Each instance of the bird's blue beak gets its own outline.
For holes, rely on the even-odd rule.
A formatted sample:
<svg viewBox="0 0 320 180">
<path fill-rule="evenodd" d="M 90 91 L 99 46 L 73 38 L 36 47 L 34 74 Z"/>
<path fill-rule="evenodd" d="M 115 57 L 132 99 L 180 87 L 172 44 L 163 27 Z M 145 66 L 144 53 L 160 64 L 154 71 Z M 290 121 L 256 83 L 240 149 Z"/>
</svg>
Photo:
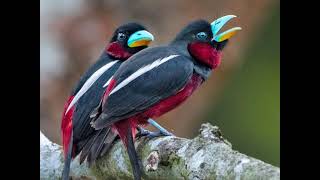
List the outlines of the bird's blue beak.
<svg viewBox="0 0 320 180">
<path fill-rule="evenodd" d="M 213 35 L 213 40 L 217 42 L 221 42 L 230 38 L 236 34 L 235 33 L 242 29 L 239 27 L 235 27 L 223 32 L 224 33 L 217 34 L 222 27 L 229 21 L 233 18 L 237 16 L 234 15 L 226 15 L 216 20 L 211 23 L 211 28 Z"/>
<path fill-rule="evenodd" d="M 127 42 L 128 46 L 131 47 L 148 46 L 150 42 L 154 40 L 154 36 L 149 32 L 145 30 L 141 30 L 139 31 L 138 31 L 132 34 L 129 38 Z"/>
</svg>

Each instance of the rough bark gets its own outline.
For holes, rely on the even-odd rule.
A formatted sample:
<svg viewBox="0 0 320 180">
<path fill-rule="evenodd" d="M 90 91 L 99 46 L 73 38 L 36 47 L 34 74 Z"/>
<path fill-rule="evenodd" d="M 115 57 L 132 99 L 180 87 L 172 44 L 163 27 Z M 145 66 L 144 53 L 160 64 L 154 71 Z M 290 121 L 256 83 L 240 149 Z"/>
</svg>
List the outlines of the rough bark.
<svg viewBox="0 0 320 180">
<path fill-rule="evenodd" d="M 143 179 L 233 179 L 237 180 L 244 179 L 280 179 L 280 169 L 271 165 L 233 150 L 231 145 L 227 140 L 223 138 L 218 126 L 213 126 L 207 123 L 202 125 L 198 136 L 193 139 L 188 139 L 176 137 L 163 137 L 155 138 L 150 140 L 146 138 L 138 138 L 135 145 L 144 167 L 144 172 Z M 93 167 L 89 168 L 86 163 L 79 165 L 78 157 L 72 162 L 71 169 L 71 174 L 74 179 L 132 179 L 131 168 L 127 154 L 122 144 L 119 140 L 114 145 L 109 153 L 100 159 Z M 60 179 L 63 167 L 63 154 L 60 146 L 51 142 L 40 132 L 40 175 L 41 179 Z"/>
</svg>

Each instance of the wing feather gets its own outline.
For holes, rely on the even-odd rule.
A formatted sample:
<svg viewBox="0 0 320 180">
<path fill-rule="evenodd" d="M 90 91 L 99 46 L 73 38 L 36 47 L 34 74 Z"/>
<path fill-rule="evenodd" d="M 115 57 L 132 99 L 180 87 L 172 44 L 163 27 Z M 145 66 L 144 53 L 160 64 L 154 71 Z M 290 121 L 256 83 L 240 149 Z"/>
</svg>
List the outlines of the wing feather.
<svg viewBox="0 0 320 180">
<path fill-rule="evenodd" d="M 135 59 L 129 59 L 125 64 L 124 62 L 113 77 L 117 83 L 114 89 L 110 90 L 111 92 L 103 105 L 103 112 L 93 123 L 93 125 L 97 130 L 108 126 L 118 121 L 135 115 L 146 110 L 150 107 L 163 99 L 175 94 L 186 85 L 192 76 L 193 72 L 193 62 L 188 58 L 168 50 L 161 53 L 153 52 L 153 56 L 147 53 L 144 54 L 138 53 Z M 160 61 L 170 56 L 174 57 L 164 62 Z M 133 78 L 132 77 L 135 73 L 139 74 Z"/>
</svg>

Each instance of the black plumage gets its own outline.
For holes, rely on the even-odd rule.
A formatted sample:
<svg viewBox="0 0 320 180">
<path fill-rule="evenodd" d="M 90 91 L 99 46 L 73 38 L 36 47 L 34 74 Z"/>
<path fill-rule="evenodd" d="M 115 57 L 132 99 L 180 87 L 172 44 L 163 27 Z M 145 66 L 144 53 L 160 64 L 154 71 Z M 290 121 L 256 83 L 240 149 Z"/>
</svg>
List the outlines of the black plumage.
<svg viewBox="0 0 320 180">
<path fill-rule="evenodd" d="M 155 118 L 175 108 L 188 98 L 209 76 L 212 70 L 220 65 L 221 51 L 226 44 L 228 40 L 224 40 L 220 42 L 215 41 L 212 26 L 206 20 L 199 20 L 191 23 L 182 30 L 171 43 L 165 46 L 160 46 L 143 50 L 129 58 L 126 62 L 121 65 L 112 78 L 112 83 L 106 91 L 102 100 L 97 109 L 93 114 L 92 126 L 98 130 L 103 130 L 112 127 L 119 135 L 127 150 L 133 170 L 134 178 L 137 180 L 141 179 L 141 163 L 134 147 L 134 140 L 135 136 L 134 131 L 136 127 L 145 123 L 148 118 Z"/>
<path fill-rule="evenodd" d="M 62 123 L 61 125 L 63 141 L 70 139 L 70 143 L 63 148 L 68 151 L 65 154 L 65 165 L 63 173 L 63 179 L 68 179 L 70 167 L 71 158 L 77 156 L 81 151 L 80 162 L 81 164 L 86 158 L 90 166 L 92 164 L 104 153 L 106 153 L 111 145 L 118 136 L 109 128 L 97 131 L 90 126 L 90 115 L 98 105 L 106 88 L 104 85 L 119 67 L 123 61 L 127 59 L 133 54 L 147 47 L 148 42 L 152 41 L 154 39 L 149 39 L 140 45 L 128 47 L 128 40 L 132 34 L 146 30 L 145 27 L 137 23 L 127 23 L 117 28 L 112 37 L 109 43 L 103 51 L 97 62 L 90 67 L 81 77 L 77 84 L 70 94 L 70 98 L 74 98 L 81 90 L 88 81 L 93 76 L 105 66 L 111 63 L 113 65 L 108 69 L 90 85 L 88 89 L 80 97 L 72 107 L 72 111 L 71 120 L 68 114 L 63 114 Z M 69 121 L 71 121 L 72 126 L 69 128 Z M 71 137 L 67 134 L 71 130 Z M 66 106 L 70 105 L 68 100 Z M 143 33 L 138 37 L 143 37 Z"/>
</svg>

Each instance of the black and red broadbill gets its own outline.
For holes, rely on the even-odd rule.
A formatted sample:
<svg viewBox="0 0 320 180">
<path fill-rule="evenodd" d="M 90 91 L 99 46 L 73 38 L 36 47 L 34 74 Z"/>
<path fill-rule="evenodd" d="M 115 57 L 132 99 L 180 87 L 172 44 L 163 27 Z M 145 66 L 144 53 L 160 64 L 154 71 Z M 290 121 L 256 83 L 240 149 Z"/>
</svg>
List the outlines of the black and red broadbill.
<svg viewBox="0 0 320 180">
<path fill-rule="evenodd" d="M 141 179 L 141 163 L 135 150 L 134 143 L 137 127 L 142 126 L 147 124 L 149 118 L 156 118 L 173 109 L 183 102 L 208 78 L 212 70 L 216 69 L 220 64 L 222 50 L 225 46 L 229 38 L 242 28 L 236 27 L 228 30 L 220 34 L 217 34 L 224 24 L 234 17 L 233 15 L 228 15 L 220 18 L 210 24 L 204 20 L 198 20 L 191 23 L 184 28 L 169 45 L 154 47 L 143 50 L 129 58 L 129 60 L 123 63 L 113 76 L 104 94 L 99 113 L 95 115 L 91 125 L 98 130 L 112 128 L 113 131 L 118 134 L 127 149 L 133 170 L 133 175 L 136 180 Z"/>
<path fill-rule="evenodd" d="M 71 159 L 76 157 L 81 151 L 80 160 L 81 164 L 86 158 L 90 165 L 104 152 L 106 152 L 117 135 L 111 131 L 109 133 L 107 129 L 97 131 L 90 126 L 90 115 L 92 112 L 99 104 L 108 84 L 106 81 L 113 75 L 123 62 L 136 53 L 147 47 L 154 38 L 152 34 L 147 31 L 145 27 L 137 23 L 127 23 L 117 28 L 102 54 L 95 64 L 92 65 L 84 74 L 72 92 L 64 108 L 61 125 L 63 146 L 65 161 L 64 171 L 62 176 L 64 180 L 69 178 L 69 175 Z M 98 146 L 91 143 L 96 142 L 100 145 Z M 105 135 L 109 135 L 107 140 Z"/>
</svg>

